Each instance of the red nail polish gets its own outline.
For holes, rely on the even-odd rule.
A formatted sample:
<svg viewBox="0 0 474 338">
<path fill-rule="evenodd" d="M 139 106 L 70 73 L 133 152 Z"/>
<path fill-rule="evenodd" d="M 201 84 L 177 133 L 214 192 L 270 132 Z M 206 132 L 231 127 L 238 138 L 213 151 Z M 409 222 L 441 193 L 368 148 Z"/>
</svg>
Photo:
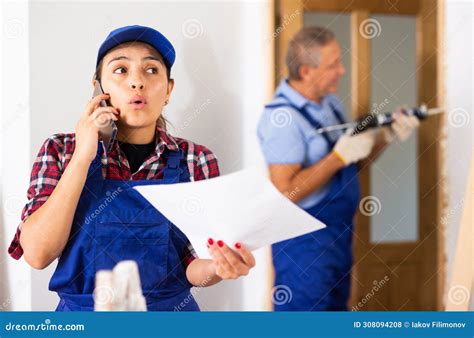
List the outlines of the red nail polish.
<svg viewBox="0 0 474 338">
<path fill-rule="evenodd" d="M 212 245 L 214 242 L 212 238 L 209 238 L 208 241 L 209 245 Z"/>
<path fill-rule="evenodd" d="M 118 113 L 119 114 L 120 114 L 120 110 L 121 109 L 117 108 L 116 109 Z"/>
<path fill-rule="evenodd" d="M 110 94 L 108 93 L 103 93 L 106 95 L 110 96 Z"/>
<path fill-rule="evenodd" d="M 241 248 L 241 245 L 238 241 L 235 245 L 236 248 L 239 249 Z"/>
<path fill-rule="evenodd" d="M 224 243 L 222 240 L 218 240 L 220 241 L 217 241 L 217 243 L 219 247 L 223 247 Z"/>
</svg>

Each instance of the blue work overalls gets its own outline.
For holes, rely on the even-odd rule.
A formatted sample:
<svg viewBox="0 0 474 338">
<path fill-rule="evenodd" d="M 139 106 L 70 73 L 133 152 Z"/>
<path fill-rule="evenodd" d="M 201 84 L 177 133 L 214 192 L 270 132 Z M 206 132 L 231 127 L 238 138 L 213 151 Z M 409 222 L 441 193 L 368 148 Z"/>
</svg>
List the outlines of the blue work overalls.
<svg viewBox="0 0 474 338">
<path fill-rule="evenodd" d="M 96 271 L 104 269 L 110 270 L 121 260 L 134 260 L 138 263 L 143 294 L 146 299 L 148 311 L 199 311 L 199 307 L 190 293 L 191 284 L 187 280 L 184 267 L 180 257 L 187 243 L 185 235 L 181 232 L 132 187 L 140 185 L 166 184 L 189 181 L 189 173 L 182 152 L 165 150 L 162 155 L 166 159 L 163 180 L 139 180 L 133 181 L 111 180 L 103 178 L 101 160 L 102 146 L 100 142 L 97 155 L 89 167 L 88 177 L 80 197 L 75 214 L 69 239 L 67 244 L 59 259 L 58 265 L 50 281 L 49 289 L 58 293 L 60 301 L 56 311 L 92 311 L 94 307 L 93 293 Z"/>
<path fill-rule="evenodd" d="M 272 253 L 275 270 L 275 290 L 284 285 L 291 290 L 291 296 L 284 302 L 275 301 L 275 311 L 342 311 L 347 310 L 347 304 L 350 293 L 350 275 L 352 264 L 352 242 L 353 220 L 359 201 L 360 191 L 356 165 L 352 164 L 337 172 L 330 181 L 330 189 L 323 199 L 314 206 L 305 210 L 310 214 L 327 225 L 325 229 L 284 241 L 272 245 Z M 300 109 L 291 103 L 283 94 L 277 95 L 287 101 L 270 104 L 266 108 L 275 108 L 288 105 L 296 110 L 316 129 L 324 126 L 311 116 L 304 107 Z M 335 143 L 326 134 L 322 134 L 328 144 L 330 152 Z M 332 106 L 334 112 L 340 123 L 344 123 L 342 114 Z"/>
</svg>

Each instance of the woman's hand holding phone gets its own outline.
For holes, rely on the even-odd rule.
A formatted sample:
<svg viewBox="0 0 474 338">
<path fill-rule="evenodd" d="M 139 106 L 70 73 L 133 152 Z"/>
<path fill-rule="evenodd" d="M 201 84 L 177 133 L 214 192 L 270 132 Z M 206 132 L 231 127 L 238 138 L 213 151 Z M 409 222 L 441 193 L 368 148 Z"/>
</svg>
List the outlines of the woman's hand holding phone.
<svg viewBox="0 0 474 338">
<path fill-rule="evenodd" d="M 75 149 L 71 160 L 63 172 L 59 181 L 52 193 L 44 204 L 23 222 L 20 243 L 23 248 L 25 260 L 33 267 L 37 269 L 43 269 L 56 259 L 63 251 L 68 241 L 74 216 L 80 196 L 87 178 L 88 169 L 97 152 L 99 129 L 102 123 L 117 119 L 117 110 L 112 107 L 100 107 L 100 102 L 109 98 L 109 95 L 101 94 L 93 98 L 87 105 L 84 112 L 76 126 L 76 140 Z"/>
<path fill-rule="evenodd" d="M 101 94 L 96 96 L 88 103 L 82 116 L 76 125 L 75 132 L 76 142 L 73 156 L 80 161 L 88 161 L 88 163 L 92 162 L 96 156 L 99 137 L 99 130 L 111 122 L 109 120 L 117 121 L 119 113 L 117 109 L 111 106 L 103 107 L 99 104 L 102 100 L 106 100 L 110 98 L 110 94 Z"/>
</svg>

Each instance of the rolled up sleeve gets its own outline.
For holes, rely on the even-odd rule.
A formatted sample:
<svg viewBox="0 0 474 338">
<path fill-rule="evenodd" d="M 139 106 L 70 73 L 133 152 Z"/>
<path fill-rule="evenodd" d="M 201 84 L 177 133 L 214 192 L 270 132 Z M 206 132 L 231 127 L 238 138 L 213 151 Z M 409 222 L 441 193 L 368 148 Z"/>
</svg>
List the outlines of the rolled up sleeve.
<svg viewBox="0 0 474 338">
<path fill-rule="evenodd" d="M 259 122 L 257 132 L 261 148 L 267 164 L 284 164 L 303 163 L 305 159 L 306 145 L 304 135 L 297 120 L 296 112 L 293 108 L 281 107 L 283 108 L 268 109 L 264 111 Z"/>
</svg>

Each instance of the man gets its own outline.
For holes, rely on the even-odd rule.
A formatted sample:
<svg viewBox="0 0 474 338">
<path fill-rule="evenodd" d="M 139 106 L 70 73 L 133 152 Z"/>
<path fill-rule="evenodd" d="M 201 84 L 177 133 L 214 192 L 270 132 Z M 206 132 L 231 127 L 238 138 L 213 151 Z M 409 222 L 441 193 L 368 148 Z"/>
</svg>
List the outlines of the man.
<svg viewBox="0 0 474 338">
<path fill-rule="evenodd" d="M 266 106 L 258 126 L 258 135 L 272 181 L 277 188 L 309 213 L 327 225 L 323 230 L 278 243 L 272 246 L 273 261 L 275 268 L 275 288 L 283 285 L 290 289 L 292 294 L 291 301 L 283 304 L 275 301 L 275 311 L 299 310 L 304 311 L 315 311 L 346 310 L 350 291 L 350 273 L 352 265 L 352 242 L 353 220 L 359 201 L 358 170 L 376 159 L 388 143 L 396 139 L 405 141 L 418 125 L 418 118 L 405 116 L 400 109 L 395 115 L 395 124 L 378 132 L 373 130 L 353 135 L 340 131 L 318 134 L 315 129 L 345 122 L 342 104 L 335 94 L 339 78 L 344 75 L 345 70 L 341 60 L 341 49 L 332 32 L 321 27 L 306 27 L 296 34 L 289 44 L 286 59 L 289 75 L 287 79 L 282 80 L 271 103 Z"/>
</svg>

